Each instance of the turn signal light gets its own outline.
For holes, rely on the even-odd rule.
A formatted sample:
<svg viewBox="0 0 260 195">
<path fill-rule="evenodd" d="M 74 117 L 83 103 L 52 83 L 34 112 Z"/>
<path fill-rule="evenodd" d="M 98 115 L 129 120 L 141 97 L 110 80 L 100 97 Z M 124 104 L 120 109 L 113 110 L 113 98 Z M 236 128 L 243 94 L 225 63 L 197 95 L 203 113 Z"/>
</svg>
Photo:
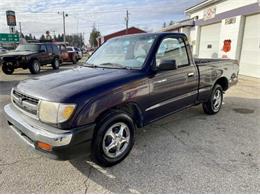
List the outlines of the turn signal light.
<svg viewBox="0 0 260 195">
<path fill-rule="evenodd" d="M 36 146 L 41 149 L 46 151 L 50 151 L 48 152 L 52 151 L 52 146 L 48 144 L 43 142 L 37 141 Z"/>
</svg>

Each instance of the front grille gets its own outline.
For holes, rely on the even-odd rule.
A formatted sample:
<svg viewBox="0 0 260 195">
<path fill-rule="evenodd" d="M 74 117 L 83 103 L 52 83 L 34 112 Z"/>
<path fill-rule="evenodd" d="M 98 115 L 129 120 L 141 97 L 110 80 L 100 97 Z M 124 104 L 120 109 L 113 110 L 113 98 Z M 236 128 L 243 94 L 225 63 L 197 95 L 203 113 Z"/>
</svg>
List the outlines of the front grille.
<svg viewBox="0 0 260 195">
<path fill-rule="evenodd" d="M 37 117 L 37 113 L 39 100 L 35 98 L 29 96 L 15 90 L 13 90 L 12 95 L 12 100 L 13 104 L 14 104 L 23 111 L 24 111 L 29 114 L 35 116 L 33 117 Z"/>
<path fill-rule="evenodd" d="M 3 60 L 7 62 L 15 62 L 19 59 L 16 57 L 4 57 Z"/>
</svg>

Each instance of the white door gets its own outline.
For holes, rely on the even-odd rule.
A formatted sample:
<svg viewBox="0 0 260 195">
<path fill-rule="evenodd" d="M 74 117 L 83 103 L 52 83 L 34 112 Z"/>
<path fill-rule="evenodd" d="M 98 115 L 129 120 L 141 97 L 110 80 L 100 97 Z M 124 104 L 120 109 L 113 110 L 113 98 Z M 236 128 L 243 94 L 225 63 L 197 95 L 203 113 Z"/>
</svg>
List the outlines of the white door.
<svg viewBox="0 0 260 195">
<path fill-rule="evenodd" d="M 240 74 L 248 76 L 256 77 L 260 78 L 260 14 L 256 14 L 258 15 L 247 16 L 245 22 L 244 36 L 243 39 L 241 55 L 240 60 Z"/>
<path fill-rule="evenodd" d="M 221 27 L 221 23 L 215 23 L 217 24 L 213 24 L 201 27 L 199 51 L 199 57 L 202 58 L 218 58 L 219 48 L 220 33 Z"/>
</svg>

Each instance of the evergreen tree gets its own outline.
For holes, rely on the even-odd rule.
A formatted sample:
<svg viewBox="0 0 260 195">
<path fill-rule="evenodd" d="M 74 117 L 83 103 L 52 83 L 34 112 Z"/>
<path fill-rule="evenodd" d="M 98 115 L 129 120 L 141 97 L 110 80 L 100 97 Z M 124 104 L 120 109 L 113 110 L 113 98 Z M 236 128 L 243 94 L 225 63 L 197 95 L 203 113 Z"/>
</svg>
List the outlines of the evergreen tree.
<svg viewBox="0 0 260 195">
<path fill-rule="evenodd" d="M 43 33 L 40 38 L 40 40 L 45 40 L 45 37 Z"/>
<path fill-rule="evenodd" d="M 163 28 L 167 27 L 166 26 L 166 22 L 163 23 Z"/>
<path fill-rule="evenodd" d="M 91 31 L 89 41 L 91 46 L 93 47 L 97 47 L 98 45 L 97 38 L 101 36 L 101 33 L 97 30 L 95 26 L 93 26 L 92 33 Z"/>
</svg>

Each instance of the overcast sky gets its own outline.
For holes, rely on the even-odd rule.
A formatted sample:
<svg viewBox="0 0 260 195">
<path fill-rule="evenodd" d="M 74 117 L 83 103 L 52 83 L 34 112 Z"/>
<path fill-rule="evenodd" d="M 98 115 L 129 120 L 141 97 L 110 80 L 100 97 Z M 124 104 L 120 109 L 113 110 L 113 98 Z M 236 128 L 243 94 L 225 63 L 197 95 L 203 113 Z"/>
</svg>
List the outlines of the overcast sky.
<svg viewBox="0 0 260 195">
<path fill-rule="evenodd" d="M 47 30 L 54 34 L 62 33 L 62 16 L 57 13 L 64 11 L 69 15 L 66 19 L 66 34 L 81 33 L 85 32 L 85 39 L 87 39 L 94 23 L 103 36 L 105 35 L 125 28 L 125 20 L 124 20 L 126 9 L 128 9 L 130 14 L 129 19 L 129 26 L 135 26 L 148 31 L 155 31 L 161 28 L 164 21 L 168 23 L 171 20 L 176 21 L 187 18 L 184 14 L 185 9 L 203 0 L 25 0 L 0 0 L 0 32 L 9 32 L 6 22 L 5 10 L 11 10 L 16 11 L 16 21 L 22 23 L 22 30 L 24 34 L 32 33 L 38 37 Z"/>
</svg>

